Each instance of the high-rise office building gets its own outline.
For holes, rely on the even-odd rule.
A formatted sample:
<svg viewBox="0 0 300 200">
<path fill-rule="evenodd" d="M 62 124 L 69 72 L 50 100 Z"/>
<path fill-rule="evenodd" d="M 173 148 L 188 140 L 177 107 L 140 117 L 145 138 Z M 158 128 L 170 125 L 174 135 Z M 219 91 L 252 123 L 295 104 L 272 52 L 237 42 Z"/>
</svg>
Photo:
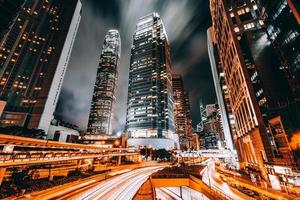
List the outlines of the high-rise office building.
<svg viewBox="0 0 300 200">
<path fill-rule="evenodd" d="M 181 76 L 177 74 L 173 74 L 172 81 L 173 87 L 174 101 L 174 105 L 173 107 L 174 111 L 175 133 L 178 135 L 179 139 L 180 149 L 184 150 L 185 149 L 189 149 L 193 148 L 193 131 L 191 122 L 189 98 L 187 93 L 184 88 L 183 80 Z"/>
<path fill-rule="evenodd" d="M 280 58 L 281 64 L 280 70 L 283 72 L 287 79 L 292 92 L 292 97 L 288 105 L 276 109 L 277 113 L 274 118 L 269 120 L 269 126 L 277 148 L 275 152 L 276 157 L 274 161 L 287 163 L 289 167 L 288 172 L 292 168 L 300 166 L 300 148 L 294 147 L 296 146 L 288 143 L 296 138 L 297 138 L 297 133 L 300 129 L 300 52 L 300 3 L 296 0 L 280 0 L 276 1 L 268 0 L 260 0 L 261 12 L 262 17 L 266 25 L 266 29 L 268 37 L 275 49 L 278 57 Z"/>
<path fill-rule="evenodd" d="M 221 117 L 218 106 L 217 104 L 207 104 L 205 107 L 205 117 L 201 119 L 203 120 L 201 122 L 203 127 L 201 131 L 199 132 L 200 140 L 200 144 L 201 148 L 208 149 L 223 149 L 224 147 L 224 141 L 225 141 L 223 129 L 221 121 Z"/>
<path fill-rule="evenodd" d="M 104 41 L 100 58 L 94 90 L 91 106 L 89 119 L 87 133 L 84 137 L 85 141 L 89 140 L 94 143 L 102 136 L 112 135 L 112 126 L 114 105 L 116 100 L 116 93 L 118 74 L 118 70 L 120 62 L 121 46 L 121 40 L 119 32 L 116 30 L 109 30 L 106 35 Z"/>
<path fill-rule="evenodd" d="M 213 29 L 211 26 L 207 31 L 207 39 L 208 51 L 210 62 L 213 78 L 216 93 L 221 121 L 223 131 L 225 140 L 225 142 L 224 146 L 231 151 L 233 160 L 235 160 L 236 157 L 235 152 L 235 148 L 233 138 L 234 133 L 235 129 L 235 122 L 233 119 L 232 113 L 230 106 L 227 102 L 229 101 L 228 98 L 228 91 L 227 86 L 224 79 L 224 71 L 223 73 L 217 50 L 216 44 L 216 40 Z"/>
<path fill-rule="evenodd" d="M 218 53 L 228 93 L 228 103 L 233 115 L 236 126 L 236 131 L 234 138 L 239 158 L 239 163 L 241 168 L 246 168 L 252 173 L 257 173 L 259 171 L 263 178 L 267 179 L 267 172 L 265 163 L 274 161 L 276 147 L 272 141 L 273 139 L 268 126 L 268 121 L 277 115 L 277 109 L 286 106 L 292 98 L 292 93 L 287 81 L 281 69 L 280 60 L 276 55 L 275 50 L 268 39 L 268 36 L 265 29 L 265 24 L 260 13 L 259 5 L 255 1 L 211 0 L 210 4 L 213 26 Z"/>
<path fill-rule="evenodd" d="M 172 70 L 170 58 L 170 50 L 167 35 L 162 21 L 160 17 L 156 12 L 139 19 L 133 38 L 133 43 L 131 53 L 128 93 L 127 114 L 126 127 L 129 137 L 128 144 L 133 146 L 150 145 L 159 148 L 170 148 L 174 147 L 174 129 L 173 106 L 172 77 Z"/>
<path fill-rule="evenodd" d="M 278 55 L 281 59 L 282 65 L 281 69 L 286 76 L 292 89 L 294 97 L 300 101 L 300 47 L 300 3 L 296 0 L 280 0 L 276 1 L 272 0 L 260 0 L 261 6 L 263 8 L 261 12 L 267 29 L 269 39 L 276 48 Z"/>
<path fill-rule="evenodd" d="M 189 148 L 192 149 L 200 149 L 198 148 L 194 148 L 197 147 L 197 144 L 192 144 L 196 142 L 200 143 L 198 142 L 200 141 L 194 141 L 200 138 L 193 136 L 194 129 L 193 128 L 192 123 L 191 110 L 191 106 L 190 102 L 189 93 L 186 91 L 184 91 L 185 107 L 185 111 L 187 118 L 187 130 L 189 142 Z M 198 146 L 199 148 L 199 145 Z"/>
<path fill-rule="evenodd" d="M 81 2 L 78 0 L 67 0 L 63 1 L 57 0 L 41 1 L 25 0 L 23 4 L 17 10 L 0 42 L 0 64 L 1 68 L 0 75 L 0 98 L 7 103 L 1 118 L 1 126 L 20 126 L 43 129 L 47 132 L 50 125 L 60 92 L 62 83 L 69 59 L 81 17 Z M 9 0 L 5 2 L 11 3 Z"/>
<path fill-rule="evenodd" d="M 200 113 L 200 122 L 198 123 L 196 128 L 197 132 L 199 132 L 203 131 L 203 123 L 206 119 L 206 109 L 203 105 L 201 101 L 200 104 L 200 108 L 199 106 L 200 110 L 199 109 Z"/>
</svg>

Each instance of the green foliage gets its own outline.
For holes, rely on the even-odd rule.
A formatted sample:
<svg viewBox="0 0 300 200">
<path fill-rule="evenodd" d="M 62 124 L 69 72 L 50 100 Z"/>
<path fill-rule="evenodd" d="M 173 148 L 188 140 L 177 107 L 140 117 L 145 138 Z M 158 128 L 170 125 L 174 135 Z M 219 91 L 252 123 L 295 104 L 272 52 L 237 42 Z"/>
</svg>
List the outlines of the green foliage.
<svg viewBox="0 0 300 200">
<path fill-rule="evenodd" d="M 46 135 L 44 130 L 40 129 L 29 129 L 24 127 L 16 126 L 9 126 L 7 127 L 0 127 L 0 133 L 3 134 L 14 135 L 18 136 L 34 138 L 41 139 L 46 139 Z"/>
</svg>

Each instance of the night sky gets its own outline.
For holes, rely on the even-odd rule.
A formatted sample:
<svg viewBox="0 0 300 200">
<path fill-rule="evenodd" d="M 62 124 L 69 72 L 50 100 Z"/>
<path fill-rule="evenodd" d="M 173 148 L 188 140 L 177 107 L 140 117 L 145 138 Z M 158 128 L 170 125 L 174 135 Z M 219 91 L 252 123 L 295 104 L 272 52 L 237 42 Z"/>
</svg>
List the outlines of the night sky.
<svg viewBox="0 0 300 200">
<path fill-rule="evenodd" d="M 169 40 L 171 49 L 171 58 L 174 72 L 183 75 L 185 88 L 189 93 L 192 109 L 192 118 L 194 128 L 200 119 L 199 112 L 199 102 L 201 99 L 204 104 L 209 103 L 214 103 L 216 99 L 207 51 L 206 32 L 211 23 L 208 0 L 100 0 L 82 0 L 82 17 L 69 64 L 64 81 L 58 105 L 55 113 L 56 117 L 77 125 L 83 130 L 86 130 L 90 106 L 102 44 L 106 33 L 110 29 L 118 29 L 121 35 L 122 49 L 118 85 L 114 124 L 115 131 L 123 130 L 125 123 L 128 80 L 128 74 L 130 63 L 130 50 L 132 43 L 132 37 L 135 30 L 135 26 L 139 18 L 145 15 L 155 11 L 160 15 L 164 23 Z"/>
</svg>

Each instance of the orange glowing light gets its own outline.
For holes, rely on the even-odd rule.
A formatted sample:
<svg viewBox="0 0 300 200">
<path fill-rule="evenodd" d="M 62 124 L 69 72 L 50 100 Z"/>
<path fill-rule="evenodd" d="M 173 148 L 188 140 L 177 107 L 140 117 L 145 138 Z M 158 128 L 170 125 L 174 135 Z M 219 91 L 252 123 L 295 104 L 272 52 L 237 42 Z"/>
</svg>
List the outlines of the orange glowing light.
<svg viewBox="0 0 300 200">
<path fill-rule="evenodd" d="M 300 150 L 300 131 L 296 131 L 293 135 L 291 139 L 290 145 L 293 150 Z"/>
</svg>

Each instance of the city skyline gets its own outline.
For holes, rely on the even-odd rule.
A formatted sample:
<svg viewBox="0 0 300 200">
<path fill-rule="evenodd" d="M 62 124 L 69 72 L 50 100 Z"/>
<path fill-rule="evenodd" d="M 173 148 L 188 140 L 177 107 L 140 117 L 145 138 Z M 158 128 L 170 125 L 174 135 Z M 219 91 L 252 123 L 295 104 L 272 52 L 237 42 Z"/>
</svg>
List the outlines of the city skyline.
<svg viewBox="0 0 300 200">
<path fill-rule="evenodd" d="M 122 2 L 119 6 L 115 5 L 117 1 L 106 3 L 99 3 L 91 1 L 83 4 L 82 20 L 74 46 L 74 51 L 71 57 L 69 69 L 66 75 L 58 107 L 56 111 L 56 115 L 74 124 L 79 125 L 81 129 L 85 130 L 87 126 L 87 121 L 92 93 L 92 88 L 93 84 L 91 80 L 94 78 L 96 70 L 97 52 L 100 46 L 102 38 L 108 29 L 115 28 L 120 31 L 122 42 L 122 51 L 120 69 L 120 77 L 119 82 L 120 88 L 117 92 L 116 113 L 114 123 L 117 131 L 122 131 L 125 125 L 126 105 L 124 103 L 127 99 L 128 70 L 129 70 L 130 47 L 132 43 L 131 39 L 135 26 L 135 22 L 142 16 L 157 10 L 161 10 L 160 14 L 165 23 L 167 31 L 170 32 L 169 36 L 172 57 L 171 58 L 174 71 L 182 75 L 188 92 L 190 93 L 192 112 L 191 114 L 194 126 L 199 122 L 199 100 L 201 99 L 206 103 L 213 103 L 215 100 L 215 94 L 211 90 L 213 86 L 206 45 L 206 30 L 209 26 L 210 19 L 209 15 L 207 2 L 200 2 L 176 1 L 167 1 L 163 3 L 156 1 L 152 1 L 140 9 L 139 2 L 134 2 L 130 3 Z M 172 11 L 165 8 L 171 7 L 178 11 L 182 9 L 186 11 L 179 22 L 174 24 Z M 205 15 L 204 19 L 196 23 L 193 21 L 200 15 Z M 83 95 L 74 91 L 79 87 L 87 95 Z M 126 12 L 128 9 L 135 10 L 134 14 Z M 185 38 L 191 38 L 191 42 L 185 43 Z M 125 25 L 121 23 L 126 19 Z M 199 52 L 199 54 L 192 53 L 195 51 Z M 112 15 L 113 10 L 116 15 Z M 89 23 L 94 23 L 91 27 Z M 180 37 L 180 33 L 185 37 Z M 89 45 L 84 44 L 89 43 Z"/>
<path fill-rule="evenodd" d="M 280 200 L 300 199 L 300 5 L 297 0 L 109 0 L 0 0 L 0 199 L 108 199 L 112 200 L 201 199 L 239 200 L 243 199 Z"/>
</svg>

